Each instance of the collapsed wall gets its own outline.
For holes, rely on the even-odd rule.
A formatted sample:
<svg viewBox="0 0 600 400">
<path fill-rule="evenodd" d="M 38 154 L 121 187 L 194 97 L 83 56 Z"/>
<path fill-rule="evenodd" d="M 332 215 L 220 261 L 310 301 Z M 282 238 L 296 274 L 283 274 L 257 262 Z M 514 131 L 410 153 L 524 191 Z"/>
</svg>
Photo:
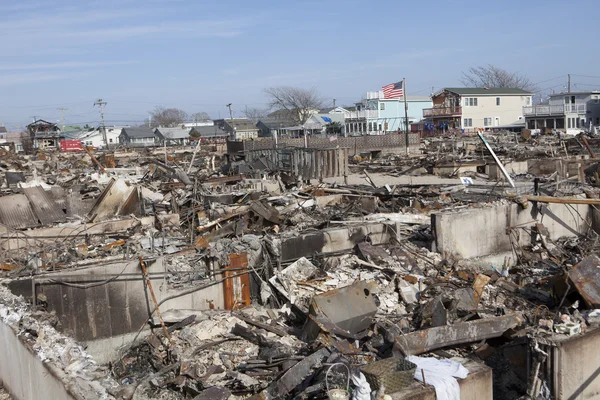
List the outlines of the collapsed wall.
<svg viewBox="0 0 600 400">
<path fill-rule="evenodd" d="M 535 224 L 542 224 L 547 230 L 551 241 L 563 237 L 574 237 L 585 234 L 592 229 L 594 219 L 594 210 L 590 205 L 576 204 L 536 204 L 530 202 L 527 208 L 519 204 L 504 202 L 500 202 L 482 207 L 444 211 L 431 214 L 435 251 L 452 256 L 458 259 L 469 260 L 485 257 L 501 264 L 504 257 L 510 257 L 513 264 L 516 260 L 512 249 L 534 243 L 536 233 L 532 233 L 532 228 L 537 229 Z"/>
<path fill-rule="evenodd" d="M 36 317 L 28 308 L 23 298 L 15 296 L 0 285 L 0 359 L 0 382 L 16 399 L 25 400 L 51 399 L 56 400 L 112 399 L 106 388 L 113 384 L 104 369 L 98 366 L 82 347 L 72 339 L 57 332 L 48 321 Z"/>
</svg>

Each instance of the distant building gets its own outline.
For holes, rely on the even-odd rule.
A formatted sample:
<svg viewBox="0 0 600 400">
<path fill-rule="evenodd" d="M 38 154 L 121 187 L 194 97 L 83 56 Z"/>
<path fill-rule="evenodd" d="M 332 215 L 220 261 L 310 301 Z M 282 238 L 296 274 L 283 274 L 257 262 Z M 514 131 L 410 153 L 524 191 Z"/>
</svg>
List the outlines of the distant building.
<svg viewBox="0 0 600 400">
<path fill-rule="evenodd" d="M 123 145 L 134 147 L 151 147 L 159 145 L 162 139 L 162 137 L 156 135 L 153 129 L 146 127 L 139 127 L 135 128 L 131 127 L 122 128 L 121 133 L 119 136 L 119 143 Z"/>
<path fill-rule="evenodd" d="M 191 128 L 184 128 L 180 127 L 168 128 L 160 127 L 155 129 L 155 134 L 165 141 L 167 146 L 178 145 L 182 146 L 189 144 L 190 140 L 190 132 Z"/>
<path fill-rule="evenodd" d="M 547 104 L 533 105 L 528 105 L 523 108 L 523 112 L 526 122 L 527 129 L 542 129 L 547 128 L 559 130 L 572 134 L 575 134 L 582 131 L 595 131 L 600 130 L 600 91 L 572 92 L 555 94 L 551 95 Z"/>
<path fill-rule="evenodd" d="M 190 131 L 190 137 L 195 139 L 198 138 L 205 141 L 221 141 L 229 137 L 229 133 L 224 130 L 220 127 L 216 125 L 210 126 L 199 126 L 193 127 Z"/>
<path fill-rule="evenodd" d="M 49 150 L 58 150 L 60 140 L 63 136 L 61 131 L 57 124 L 39 119 L 26 126 L 34 149 Z"/>
<path fill-rule="evenodd" d="M 203 126 L 213 126 L 214 124 L 215 123 L 211 120 L 204 120 L 202 121 L 186 122 L 182 123 L 181 127 L 184 128 L 189 128 Z"/>
<path fill-rule="evenodd" d="M 6 127 L 2 126 L 0 126 L 0 143 L 6 143 L 7 141 L 7 135 L 8 131 L 7 131 Z"/>
<path fill-rule="evenodd" d="M 225 131 L 229 134 L 231 139 L 238 140 L 243 140 L 248 139 L 257 138 L 259 130 L 255 124 L 251 121 L 247 119 L 219 119 L 214 121 L 215 125 L 216 125 Z"/>
<path fill-rule="evenodd" d="M 491 129 L 505 125 L 515 126 L 521 120 L 524 127 L 523 113 L 523 107 L 532 105 L 532 93 L 521 89 L 511 88 L 444 88 L 432 96 L 433 107 L 423 110 L 423 117 L 432 120 L 435 129 L 460 129 L 466 132 L 482 129 Z"/>
<path fill-rule="evenodd" d="M 82 141 L 84 145 L 93 147 L 98 148 L 104 148 L 105 146 L 102 128 L 98 127 L 91 130 L 81 132 L 77 138 Z M 119 142 L 119 137 L 121 133 L 122 129 L 129 126 L 105 126 L 108 145 L 109 147 L 117 145 Z"/>
</svg>

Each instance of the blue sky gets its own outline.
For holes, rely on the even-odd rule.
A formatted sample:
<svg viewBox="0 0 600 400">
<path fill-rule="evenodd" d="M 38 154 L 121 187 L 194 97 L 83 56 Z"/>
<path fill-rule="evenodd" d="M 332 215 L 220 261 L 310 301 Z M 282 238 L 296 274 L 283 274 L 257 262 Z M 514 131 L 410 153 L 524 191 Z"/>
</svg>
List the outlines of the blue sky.
<svg viewBox="0 0 600 400">
<path fill-rule="evenodd" d="M 265 107 L 264 87 L 284 85 L 316 88 L 327 102 L 336 97 L 338 105 L 350 104 L 361 99 L 365 92 L 406 77 L 408 93 L 428 95 L 433 87 L 458 86 L 462 71 L 472 66 L 492 64 L 505 69 L 525 73 L 543 89 L 561 91 L 566 83 L 566 74 L 571 72 L 574 90 L 600 89 L 600 49 L 597 43 L 600 28 L 596 21 L 600 6 L 597 1 L 398 1 L 186 1 L 182 0 L 160 1 L 72 1 L 0 0 L 1 29 L 0 50 L 0 124 L 16 129 L 30 122 L 33 116 L 53 121 L 61 119 L 58 107 L 70 108 L 65 113 L 66 124 L 99 124 L 99 114 L 92 102 L 100 97 L 107 101 L 106 116 L 108 123 L 134 123 L 142 121 L 155 106 L 178 107 L 189 113 L 205 111 L 215 118 L 228 114 L 225 104 L 232 103 L 235 117 L 246 107 Z"/>
</svg>

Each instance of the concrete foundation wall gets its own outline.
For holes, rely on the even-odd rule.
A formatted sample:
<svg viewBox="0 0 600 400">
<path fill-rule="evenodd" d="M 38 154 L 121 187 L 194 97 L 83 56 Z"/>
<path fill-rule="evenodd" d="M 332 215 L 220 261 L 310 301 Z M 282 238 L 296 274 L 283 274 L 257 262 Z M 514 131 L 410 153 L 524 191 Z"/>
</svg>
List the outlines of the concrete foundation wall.
<svg viewBox="0 0 600 400">
<path fill-rule="evenodd" d="M 528 161 L 512 161 L 504 164 L 506 171 L 510 174 L 524 174 L 528 173 Z M 505 179 L 499 167 L 495 164 L 490 164 L 486 166 L 486 172 L 491 180 L 501 180 Z"/>
<path fill-rule="evenodd" d="M 392 224 L 376 223 L 366 224 L 362 225 L 355 225 L 344 227 L 327 229 L 320 231 L 299 236 L 283 238 L 281 240 L 281 261 L 288 261 L 295 260 L 301 257 L 311 257 L 315 254 L 326 253 L 331 253 L 349 250 L 368 237 L 373 245 L 383 244 L 389 242 L 392 237 L 396 237 L 396 233 L 400 228 L 399 224 Z"/>
<path fill-rule="evenodd" d="M 36 296 L 42 293 L 47 297 L 48 311 L 55 311 L 62 325 L 61 330 L 79 341 L 87 342 L 102 339 L 106 339 L 101 347 L 109 348 L 122 345 L 122 335 L 137 331 L 146 323 L 150 312 L 154 311 L 154 304 L 149 293 L 145 292 L 145 286 L 138 259 L 132 261 L 109 264 L 72 271 L 60 272 L 52 275 L 53 279 L 37 278 L 35 284 Z M 161 311 L 172 309 L 193 309 L 198 310 L 209 309 L 211 304 L 217 309 L 224 309 L 224 294 L 222 282 L 199 291 L 169 300 L 160 306 Z M 151 282 L 158 302 L 179 292 L 169 288 L 164 278 L 165 268 L 162 256 L 147 264 L 149 273 L 159 273 L 159 275 L 151 275 Z M 30 299 L 32 295 L 32 286 L 31 279 L 23 279 L 10 282 L 9 288 L 13 293 Z M 105 283 L 97 284 L 119 274 L 127 274 Z M 61 278 L 72 285 L 59 284 Z M 88 285 L 88 287 L 73 287 L 73 285 Z"/>
<path fill-rule="evenodd" d="M 39 358 L 34 355 L 18 338 L 13 330 L 0 320 L 0 381 L 11 394 L 15 400 L 37 400 L 42 399 L 63 400 L 71 400 L 75 398 L 69 394 L 62 381 L 55 377 Z"/>
<path fill-rule="evenodd" d="M 597 351 L 600 346 L 600 328 L 582 335 L 578 335 L 560 342 L 553 352 L 553 360 L 554 394 L 556 400 L 572 400 L 595 399 L 600 397 L 600 352 Z"/>
<path fill-rule="evenodd" d="M 432 214 L 432 225 L 434 232 L 436 252 L 447 253 L 464 259 L 468 259 L 513 251 L 507 229 L 512 226 L 514 245 L 523 246 L 531 243 L 531 234 L 523 228 L 529 228 L 537 223 L 542 223 L 548 230 L 552 240 L 565 236 L 575 236 L 586 233 L 590 228 L 592 221 L 592 208 L 587 205 L 570 205 L 556 204 L 546 205 L 529 203 L 529 207 L 525 210 L 518 204 L 505 204 L 501 203 L 489 207 L 473 208 L 464 210 L 443 212 Z"/>
</svg>

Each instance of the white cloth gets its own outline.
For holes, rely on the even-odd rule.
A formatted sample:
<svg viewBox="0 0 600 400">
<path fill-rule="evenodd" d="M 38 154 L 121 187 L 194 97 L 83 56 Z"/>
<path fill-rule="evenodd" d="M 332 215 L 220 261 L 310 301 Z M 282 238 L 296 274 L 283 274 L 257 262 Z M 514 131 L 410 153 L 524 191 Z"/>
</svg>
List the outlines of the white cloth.
<svg viewBox="0 0 600 400">
<path fill-rule="evenodd" d="M 469 372 L 462 364 L 448 359 L 439 359 L 414 356 L 408 356 L 406 359 L 417 365 L 414 378 L 422 382 L 423 378 L 422 369 L 424 372 L 426 384 L 433 385 L 436 392 L 437 400 L 460 400 L 460 387 L 456 379 L 457 378 L 465 379 Z"/>
</svg>

